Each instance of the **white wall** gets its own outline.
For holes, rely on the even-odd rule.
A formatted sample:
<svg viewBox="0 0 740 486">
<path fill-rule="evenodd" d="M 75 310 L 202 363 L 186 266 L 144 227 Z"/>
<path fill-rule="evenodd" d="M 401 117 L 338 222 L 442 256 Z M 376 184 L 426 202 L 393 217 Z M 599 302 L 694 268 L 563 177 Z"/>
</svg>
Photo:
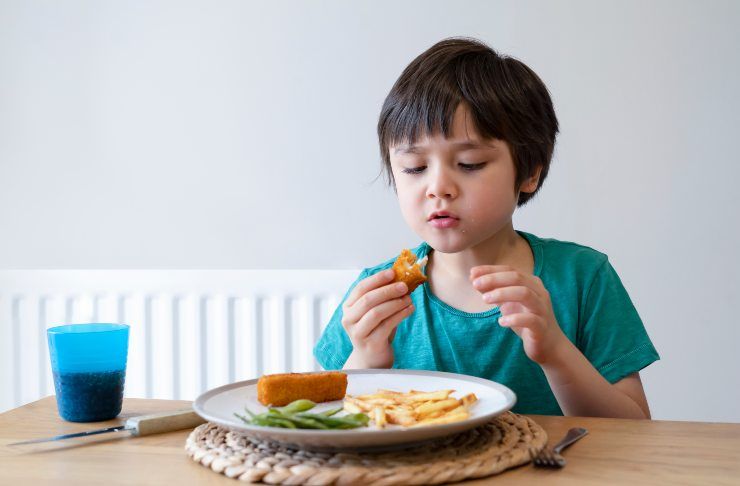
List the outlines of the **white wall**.
<svg viewBox="0 0 740 486">
<path fill-rule="evenodd" d="M 149 2 L 0 0 L 0 268 L 355 268 L 375 264 L 418 240 L 403 224 L 390 191 L 374 180 L 379 167 L 374 127 L 383 98 L 406 63 L 440 38 L 455 35 L 475 36 L 526 62 L 543 77 L 554 98 L 562 129 L 551 174 L 540 196 L 515 217 L 518 227 L 535 233 L 584 243 L 606 252 L 623 278 L 663 359 L 642 373 L 656 418 L 740 421 L 739 334 L 733 298 L 740 293 L 740 243 L 737 139 L 740 122 L 740 2 L 632 1 L 506 1 Z"/>
</svg>

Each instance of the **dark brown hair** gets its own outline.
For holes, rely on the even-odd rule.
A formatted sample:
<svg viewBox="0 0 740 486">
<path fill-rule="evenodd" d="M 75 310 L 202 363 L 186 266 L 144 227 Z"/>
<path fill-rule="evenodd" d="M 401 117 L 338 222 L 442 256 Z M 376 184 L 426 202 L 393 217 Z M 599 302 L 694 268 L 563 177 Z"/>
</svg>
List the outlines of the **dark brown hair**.
<svg viewBox="0 0 740 486">
<path fill-rule="evenodd" d="M 450 135 L 454 113 L 461 103 L 468 107 L 478 133 L 485 138 L 495 138 L 508 142 L 516 168 L 516 189 L 542 166 L 537 190 L 532 193 L 520 193 L 518 206 L 524 205 L 539 190 L 547 175 L 553 153 L 558 125 L 552 102 L 546 87 L 537 74 L 519 60 L 501 55 L 479 40 L 465 38 L 450 38 L 439 42 L 420 55 L 408 65 L 394 85 L 384 102 L 378 122 L 378 133 L 384 171 L 389 185 L 395 186 L 390 164 L 389 148 L 399 143 L 415 143 L 419 137 L 435 135 L 441 133 L 446 137 Z"/>
</svg>

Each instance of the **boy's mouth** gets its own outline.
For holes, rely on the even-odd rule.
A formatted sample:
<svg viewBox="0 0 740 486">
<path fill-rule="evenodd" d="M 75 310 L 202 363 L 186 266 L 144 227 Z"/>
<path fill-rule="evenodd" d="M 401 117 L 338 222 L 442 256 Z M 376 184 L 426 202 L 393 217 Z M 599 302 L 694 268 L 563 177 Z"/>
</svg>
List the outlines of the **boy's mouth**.
<svg viewBox="0 0 740 486">
<path fill-rule="evenodd" d="M 433 227 L 441 230 L 453 228 L 457 227 L 460 223 L 459 224 L 459 219 L 455 214 L 445 211 L 438 211 L 430 214 L 427 222 Z"/>
<path fill-rule="evenodd" d="M 449 219 L 458 220 L 459 218 L 455 215 L 452 213 L 445 211 L 436 211 L 432 213 L 431 213 L 428 218 L 428 222 L 430 221 L 444 219 Z"/>
</svg>

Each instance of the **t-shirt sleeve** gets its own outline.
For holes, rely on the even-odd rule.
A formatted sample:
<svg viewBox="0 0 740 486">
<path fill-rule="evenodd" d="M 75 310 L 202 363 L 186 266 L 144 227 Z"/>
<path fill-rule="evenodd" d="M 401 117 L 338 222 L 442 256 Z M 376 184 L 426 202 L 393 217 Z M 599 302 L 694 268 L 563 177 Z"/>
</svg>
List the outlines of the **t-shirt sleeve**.
<svg viewBox="0 0 740 486">
<path fill-rule="evenodd" d="M 578 347 L 604 378 L 611 383 L 615 383 L 629 375 L 639 371 L 660 358 L 649 337 L 641 319 L 619 277 L 607 259 L 598 269 L 586 293 L 582 306 L 581 331 L 578 341 Z"/>
<path fill-rule="evenodd" d="M 338 370 L 342 368 L 349 357 L 353 349 L 350 339 L 343 327 L 341 322 L 343 315 L 342 307 L 351 292 L 358 283 L 369 275 L 368 270 L 363 270 L 360 275 L 350 287 L 344 296 L 330 319 L 313 351 L 315 357 L 320 365 L 326 370 Z"/>
</svg>

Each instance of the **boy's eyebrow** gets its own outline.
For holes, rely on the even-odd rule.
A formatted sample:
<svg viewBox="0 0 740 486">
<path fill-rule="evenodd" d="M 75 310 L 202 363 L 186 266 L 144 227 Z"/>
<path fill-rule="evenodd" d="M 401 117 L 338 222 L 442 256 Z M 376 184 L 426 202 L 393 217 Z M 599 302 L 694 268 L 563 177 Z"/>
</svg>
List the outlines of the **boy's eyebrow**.
<svg viewBox="0 0 740 486">
<path fill-rule="evenodd" d="M 458 149 L 472 149 L 484 147 L 494 149 L 498 148 L 494 144 L 479 142 L 481 143 L 475 142 L 465 141 L 467 142 L 453 142 L 452 146 Z M 394 154 L 419 154 L 422 150 L 416 145 L 402 145 L 394 148 Z"/>
<path fill-rule="evenodd" d="M 486 148 L 497 149 L 496 145 L 491 143 L 479 142 L 457 142 L 452 144 L 455 148 L 462 149 L 472 149 L 484 147 Z"/>
<path fill-rule="evenodd" d="M 396 147 L 394 150 L 394 154 L 411 153 L 417 154 L 421 152 L 418 146 L 414 145 L 401 145 L 403 146 Z"/>
</svg>

